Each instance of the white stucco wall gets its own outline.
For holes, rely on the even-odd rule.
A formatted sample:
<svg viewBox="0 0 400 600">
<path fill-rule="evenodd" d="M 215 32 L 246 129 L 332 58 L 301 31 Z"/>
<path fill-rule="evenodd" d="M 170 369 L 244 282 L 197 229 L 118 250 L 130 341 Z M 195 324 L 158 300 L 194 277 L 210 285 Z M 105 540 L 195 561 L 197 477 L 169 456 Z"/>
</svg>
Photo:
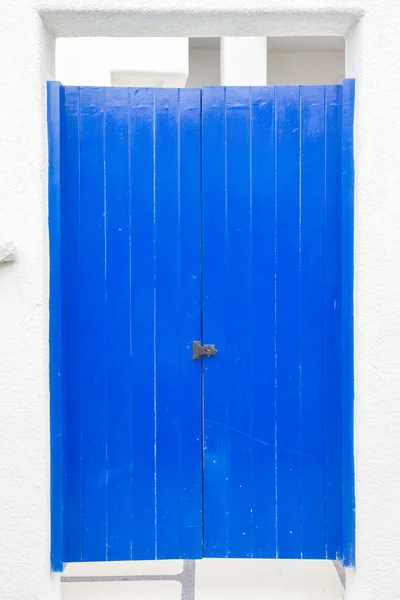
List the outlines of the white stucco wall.
<svg viewBox="0 0 400 600">
<path fill-rule="evenodd" d="M 345 52 L 268 52 L 268 85 L 300 85 L 335 84 L 340 83 L 344 76 L 345 70 Z"/>
<path fill-rule="evenodd" d="M 357 76 L 355 276 L 356 407 L 357 568 L 348 572 L 346 600 L 395 600 L 400 597 L 399 557 L 400 553 L 400 522 L 398 511 L 400 480 L 398 461 L 400 450 L 400 320 L 399 316 L 400 226 L 400 121 L 398 117 L 400 4 L 395 0 L 332 0 L 328 6 L 321 0 L 270 0 L 267 4 L 258 0 L 149 0 L 144 4 L 141 0 L 18 0 L 0 4 L 0 238 L 17 244 L 17 262 L 0 266 L 0 410 L 0 465 L 2 477 L 0 491 L 0 597 L 5 600 L 58 600 L 59 577 L 49 573 L 49 426 L 48 353 L 48 267 L 46 165 L 45 79 L 54 77 L 54 36 L 107 35 L 151 35 L 166 36 L 323 34 L 347 36 L 347 76 Z M 301 597 L 308 598 L 306 582 Z M 273 597 L 280 600 L 278 589 Z"/>
</svg>

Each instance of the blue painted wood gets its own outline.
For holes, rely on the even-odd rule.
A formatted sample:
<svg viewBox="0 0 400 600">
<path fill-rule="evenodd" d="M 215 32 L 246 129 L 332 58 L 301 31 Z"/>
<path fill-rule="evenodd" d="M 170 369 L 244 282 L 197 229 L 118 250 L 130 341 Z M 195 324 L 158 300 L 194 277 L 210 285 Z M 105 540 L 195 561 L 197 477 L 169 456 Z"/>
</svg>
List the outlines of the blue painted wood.
<svg viewBox="0 0 400 600">
<path fill-rule="evenodd" d="M 203 508 L 204 536 L 204 557 L 222 557 L 229 556 L 229 498 L 228 494 L 230 437 L 226 426 L 229 401 L 226 378 L 227 352 L 227 250 L 228 232 L 227 228 L 226 159 L 226 119 L 225 88 L 203 88 L 202 97 L 202 335 L 204 343 L 214 343 L 218 351 L 212 359 L 203 361 L 204 461 L 203 485 L 204 489 Z"/>
<path fill-rule="evenodd" d="M 156 521 L 157 525 L 156 558 L 200 558 L 202 554 L 202 498 L 200 365 L 193 362 L 191 341 L 200 337 L 199 286 L 200 266 L 199 253 L 200 231 L 200 142 L 199 132 L 200 97 L 198 92 L 171 90 L 156 90 L 155 95 L 156 140 L 155 157 L 155 248 L 156 308 L 155 317 L 157 346 L 155 355 L 156 467 Z M 181 123 L 186 124 L 182 130 Z"/>
<path fill-rule="evenodd" d="M 204 363 L 205 466 L 204 479 L 204 556 L 228 556 L 232 557 L 275 556 L 275 536 L 274 401 L 273 397 L 274 377 L 271 361 L 265 362 L 266 355 L 273 359 L 274 282 L 268 276 L 274 261 L 274 209 L 273 90 L 266 88 L 251 90 L 245 88 L 206 89 L 203 94 L 203 338 L 216 344 L 219 354 Z M 260 310 L 270 317 L 260 323 Z M 258 349 L 265 344 L 265 352 L 259 354 Z"/>
<path fill-rule="evenodd" d="M 107 333 L 109 325 L 107 321 L 107 279 L 108 275 L 106 238 L 108 205 L 106 192 L 105 165 L 105 88 L 80 88 L 80 208 L 81 230 L 81 350 L 82 378 L 81 385 L 82 437 L 74 443 L 81 443 L 82 477 L 82 561 L 103 561 L 108 559 L 108 512 L 107 491 L 109 475 L 107 432 L 108 428 L 108 393 L 107 370 L 108 354 Z"/>
<path fill-rule="evenodd" d="M 154 354 L 156 342 L 155 313 L 155 258 L 154 250 L 155 228 L 155 199 L 154 166 L 155 149 L 154 90 L 130 90 L 130 122 L 131 208 L 130 217 L 131 239 L 131 299 L 132 364 L 131 377 L 132 401 L 132 558 L 141 559 L 153 559 L 156 553 L 155 452 L 156 437 L 155 420 L 155 401 Z M 139 352 L 133 350 L 140 348 Z"/>
<path fill-rule="evenodd" d="M 326 310 L 325 283 L 330 274 L 326 273 L 325 256 L 326 192 L 325 153 L 326 149 L 325 126 L 325 86 L 301 86 L 300 91 L 301 128 L 300 181 L 300 336 L 300 370 L 301 434 L 301 554 L 303 558 L 325 557 L 326 551 L 326 460 L 325 449 L 326 429 L 326 389 L 325 382 L 327 362 L 333 360 L 326 342 L 326 328 L 332 314 Z"/>
<path fill-rule="evenodd" d="M 132 555 L 132 456 L 131 452 L 132 438 L 132 394 L 130 372 L 132 366 L 131 329 L 131 256 L 130 227 L 131 211 L 129 145 L 130 138 L 129 105 L 129 88 L 106 88 L 105 93 L 105 121 L 104 142 L 106 218 L 106 358 L 107 479 L 106 483 L 107 521 L 106 526 L 107 560 L 121 560 Z"/>
<path fill-rule="evenodd" d="M 352 98 L 348 91 L 347 126 L 342 121 L 341 85 L 269 88 L 207 88 L 203 90 L 202 267 L 203 341 L 216 344 L 218 355 L 204 361 L 204 557 L 341 558 L 348 561 L 354 530 L 352 420 L 352 350 L 350 330 L 352 326 L 352 269 L 347 262 L 344 281 L 341 276 L 345 261 L 351 255 L 352 209 Z M 345 408 L 337 399 L 347 390 Z M 342 480 L 342 466 L 346 471 L 346 485 Z M 341 529 L 347 526 L 348 541 Z M 342 484 L 348 495 L 342 498 Z"/>
<path fill-rule="evenodd" d="M 168 558 L 168 547 L 171 546 L 173 555 L 179 556 L 180 539 L 179 512 L 182 473 L 179 465 L 181 452 L 180 443 L 181 431 L 179 362 L 181 355 L 179 329 L 179 316 L 181 312 L 180 283 L 180 204 L 179 178 L 178 90 L 161 90 L 155 92 L 155 124 L 156 130 L 155 169 L 155 184 L 156 188 L 155 203 L 156 225 L 155 248 L 156 306 L 155 318 L 157 335 L 157 343 L 155 359 L 156 444 L 155 448 L 157 469 L 156 502 L 157 539 L 156 556 L 162 558 Z"/>
<path fill-rule="evenodd" d="M 67 466 L 66 489 L 66 517 L 65 521 L 68 525 L 68 534 L 65 540 L 65 560 L 68 561 L 70 556 L 82 559 L 83 545 L 83 529 L 82 524 L 83 502 L 82 424 L 82 326 L 81 303 L 82 257 L 81 213 L 80 192 L 80 93 L 77 87 L 65 88 L 64 130 L 63 199 L 62 225 L 63 237 L 63 320 L 64 354 L 63 367 L 65 372 L 64 403 L 66 407 L 66 458 Z M 73 414 L 73 418 L 67 417 Z"/>
<path fill-rule="evenodd" d="M 342 190 L 341 239 L 342 243 L 341 266 L 342 270 L 341 323 L 341 379 L 342 425 L 341 435 L 342 441 L 342 557 L 344 566 L 355 566 L 355 500 L 354 477 L 354 308 L 353 300 L 354 290 L 354 121 L 355 81 L 350 79 L 344 79 L 342 89 L 342 117 L 341 126 L 342 148 Z"/>
<path fill-rule="evenodd" d="M 251 447 L 252 461 L 252 496 L 251 501 L 253 538 L 249 549 L 255 558 L 276 558 L 276 504 L 275 447 L 275 333 L 274 321 L 275 313 L 275 278 L 270 276 L 275 267 L 275 215 L 276 211 L 275 194 L 275 115 L 274 105 L 275 91 L 272 87 L 252 87 L 250 91 L 251 101 L 250 127 L 251 225 L 251 301 L 249 319 L 251 366 L 249 381 L 251 386 L 252 418 L 252 433 L 254 440 Z M 265 318 L 260 319 L 261 313 Z"/>
<path fill-rule="evenodd" d="M 49 82 L 47 88 L 48 146 L 49 156 L 48 184 L 49 188 L 49 214 L 48 218 L 50 245 L 49 249 L 50 259 L 50 288 L 49 311 L 50 316 L 49 331 L 50 357 L 49 371 L 51 395 L 50 413 L 51 459 L 51 569 L 55 572 L 62 572 L 64 560 L 64 533 L 65 459 L 65 418 L 63 402 L 63 389 L 64 381 L 62 365 L 62 292 L 61 192 L 61 142 L 63 135 L 62 117 L 63 113 L 63 90 L 58 82 Z"/>
<path fill-rule="evenodd" d="M 63 247 L 65 370 L 67 381 L 65 392 L 67 439 L 67 511 L 64 524 L 68 534 L 64 557 L 66 561 L 120 560 L 166 558 L 197 558 L 202 556 L 201 367 L 191 359 L 192 341 L 200 336 L 200 90 L 160 91 L 119 88 L 66 88 L 64 153 L 63 224 L 66 239 Z"/>
<path fill-rule="evenodd" d="M 325 492 L 326 496 L 326 558 L 334 560 L 341 557 L 341 534 L 339 530 L 341 515 L 341 454 L 338 450 L 341 422 L 341 410 L 338 410 L 338 399 L 340 395 L 340 329 L 339 310 L 341 291 L 341 247 L 338 242 L 341 226 L 341 204 L 338 200 L 341 196 L 341 131 L 340 127 L 341 111 L 339 104 L 339 96 L 340 86 L 326 86 L 325 137 L 325 264 L 325 301 L 326 326 L 325 336 L 325 425 L 324 429 L 326 458 Z"/>
<path fill-rule="evenodd" d="M 49 86 L 49 215 L 51 266 L 50 297 L 52 484 L 52 569 L 59 570 L 66 561 L 220 557 L 342 558 L 345 564 L 354 564 L 353 377 L 353 257 L 353 133 L 354 81 L 340 86 L 257 88 L 207 88 L 202 91 Z M 215 344 L 219 352 L 211 358 L 193 362 L 191 343 L 198 339 Z"/>
<path fill-rule="evenodd" d="M 178 414 L 180 425 L 179 431 L 180 443 L 179 466 L 181 473 L 180 505 L 175 510 L 178 517 L 185 516 L 179 527 L 180 543 L 179 553 L 184 559 L 201 558 L 203 554 L 203 508 L 202 421 L 201 386 L 201 367 L 191 357 L 192 350 L 191 341 L 197 334 L 197 339 L 201 339 L 201 262 L 200 258 L 201 246 L 201 140 L 201 91 L 196 89 L 183 89 L 178 92 L 179 109 L 178 150 L 179 171 L 178 178 L 180 199 L 179 204 L 179 300 L 180 311 L 178 324 L 179 338 L 178 368 L 180 373 Z"/>
<path fill-rule="evenodd" d="M 300 350 L 301 346 L 300 308 L 301 288 L 301 265 L 300 160 L 300 88 L 292 86 L 276 88 L 276 261 L 275 271 L 276 283 L 275 300 L 276 304 L 275 329 L 276 425 L 277 533 L 277 558 L 301 558 L 301 516 L 302 489 L 301 472 L 302 450 L 302 411 Z M 274 278 L 274 272 L 269 275 Z"/>
<path fill-rule="evenodd" d="M 251 274 L 252 262 L 251 247 L 252 225 L 250 177 L 250 96 L 248 88 L 226 88 L 226 198 L 227 202 L 226 221 L 226 317 L 227 337 L 225 377 L 228 399 L 232 397 L 242 398 L 240 402 L 228 402 L 225 426 L 228 437 L 227 496 L 230 500 L 228 520 L 229 557 L 252 556 L 252 533 L 253 527 L 252 498 L 253 494 L 252 485 L 253 478 L 252 443 L 246 441 L 252 438 L 252 395 L 250 387 L 247 382 L 251 380 L 251 355 L 250 348 Z M 206 396 L 205 403 L 206 411 L 210 400 Z"/>
</svg>

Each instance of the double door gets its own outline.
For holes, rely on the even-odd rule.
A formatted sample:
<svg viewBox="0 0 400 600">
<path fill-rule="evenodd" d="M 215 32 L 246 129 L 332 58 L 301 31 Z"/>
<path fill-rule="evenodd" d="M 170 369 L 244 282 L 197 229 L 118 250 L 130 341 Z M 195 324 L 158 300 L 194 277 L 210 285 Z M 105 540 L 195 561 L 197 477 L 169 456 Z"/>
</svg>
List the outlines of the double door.
<svg viewBox="0 0 400 600">
<path fill-rule="evenodd" d="M 49 84 L 50 230 L 52 269 L 51 306 L 60 330 L 51 333 L 53 426 L 53 566 L 61 562 L 216 557 L 253 558 L 348 558 L 347 542 L 355 532 L 342 533 L 352 520 L 352 447 L 343 443 L 351 411 L 351 351 L 344 350 L 345 320 L 349 318 L 349 279 L 342 265 L 352 260 L 347 219 L 351 190 L 352 81 L 339 86 L 180 89 L 80 88 Z"/>
</svg>

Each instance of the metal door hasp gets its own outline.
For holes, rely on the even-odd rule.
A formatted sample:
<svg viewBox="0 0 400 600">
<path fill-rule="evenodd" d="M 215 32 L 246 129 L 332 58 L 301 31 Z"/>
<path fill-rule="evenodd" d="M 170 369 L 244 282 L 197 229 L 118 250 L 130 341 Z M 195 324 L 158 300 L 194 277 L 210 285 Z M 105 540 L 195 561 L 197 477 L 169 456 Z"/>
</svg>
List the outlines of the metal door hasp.
<svg viewBox="0 0 400 600">
<path fill-rule="evenodd" d="M 197 360 L 204 356 L 209 357 L 216 354 L 217 350 L 214 345 L 210 344 L 201 345 L 201 341 L 194 341 L 193 344 L 193 350 L 192 355 L 194 360 Z"/>
</svg>

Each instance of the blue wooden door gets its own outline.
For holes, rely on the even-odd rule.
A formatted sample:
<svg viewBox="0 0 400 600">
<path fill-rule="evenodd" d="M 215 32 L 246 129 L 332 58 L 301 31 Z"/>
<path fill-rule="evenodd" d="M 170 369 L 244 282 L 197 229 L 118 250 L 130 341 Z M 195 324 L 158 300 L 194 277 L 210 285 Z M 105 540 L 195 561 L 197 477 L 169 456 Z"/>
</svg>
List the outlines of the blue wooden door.
<svg viewBox="0 0 400 600">
<path fill-rule="evenodd" d="M 192 340 L 200 338 L 200 91 L 64 87 L 50 90 L 50 98 L 59 95 L 61 199 L 60 203 L 62 291 L 62 398 L 65 421 L 63 516 L 64 539 L 62 553 L 64 562 L 194 557 L 202 556 L 202 505 L 201 394 L 199 366 L 192 359 Z M 49 127 L 58 128 L 56 113 Z"/>
<path fill-rule="evenodd" d="M 216 345 L 217 355 L 204 361 L 204 557 L 310 558 L 342 558 L 350 565 L 354 560 L 354 506 L 352 460 L 352 388 L 352 170 L 353 82 L 347 80 L 343 86 L 223 88 L 205 88 L 202 97 L 202 248 L 203 340 Z"/>
<path fill-rule="evenodd" d="M 65 562 L 209 557 L 308 558 L 342 558 L 346 564 L 354 564 L 353 407 L 352 357 L 353 81 L 340 86 L 187 89 L 183 90 L 63 87 L 49 84 L 51 296 L 50 309 L 52 452 L 52 565 L 58 571 Z M 214 344 L 218 353 L 208 358 L 192 360 L 193 341 Z"/>
</svg>

